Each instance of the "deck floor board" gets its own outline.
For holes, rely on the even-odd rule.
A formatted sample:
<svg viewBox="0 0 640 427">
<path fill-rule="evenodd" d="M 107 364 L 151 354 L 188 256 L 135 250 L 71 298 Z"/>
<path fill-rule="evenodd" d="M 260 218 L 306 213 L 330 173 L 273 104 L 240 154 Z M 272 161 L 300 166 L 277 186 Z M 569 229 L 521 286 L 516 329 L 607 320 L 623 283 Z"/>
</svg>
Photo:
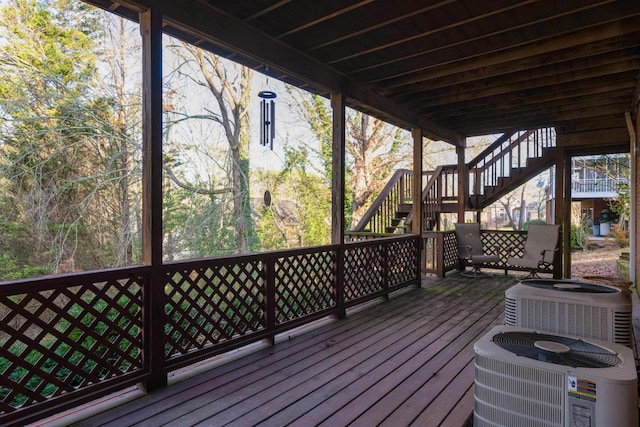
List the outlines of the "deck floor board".
<svg viewBox="0 0 640 427">
<path fill-rule="evenodd" d="M 473 407 L 473 343 L 493 325 L 500 322 L 503 309 L 504 290 L 516 283 L 518 278 L 500 275 L 475 280 L 452 274 L 444 278 L 425 281 L 422 287 L 402 290 L 386 301 L 349 311 L 346 319 L 325 322 L 316 328 L 286 336 L 273 346 L 262 349 L 80 422 L 76 426 L 229 426 L 389 425 L 395 427 L 407 425 L 424 426 L 449 425 L 458 427 L 468 419 Z"/>
</svg>

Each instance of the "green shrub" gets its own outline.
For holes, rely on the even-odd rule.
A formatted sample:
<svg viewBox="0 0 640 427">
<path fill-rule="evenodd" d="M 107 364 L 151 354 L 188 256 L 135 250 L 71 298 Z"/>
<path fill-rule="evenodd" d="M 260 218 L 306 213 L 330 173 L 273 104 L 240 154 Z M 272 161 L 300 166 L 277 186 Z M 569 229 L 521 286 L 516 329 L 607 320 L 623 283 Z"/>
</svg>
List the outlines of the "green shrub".
<svg viewBox="0 0 640 427">
<path fill-rule="evenodd" d="M 585 228 L 577 225 L 571 224 L 571 249 L 586 249 L 587 238 L 586 240 L 587 234 Z"/>
</svg>

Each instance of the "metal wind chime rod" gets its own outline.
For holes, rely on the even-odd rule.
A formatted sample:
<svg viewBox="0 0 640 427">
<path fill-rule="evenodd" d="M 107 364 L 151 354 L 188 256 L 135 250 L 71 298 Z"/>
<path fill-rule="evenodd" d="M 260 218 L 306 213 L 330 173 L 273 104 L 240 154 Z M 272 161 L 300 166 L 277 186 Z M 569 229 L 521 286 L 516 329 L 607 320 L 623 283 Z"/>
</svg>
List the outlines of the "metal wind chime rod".
<svg viewBox="0 0 640 427">
<path fill-rule="evenodd" d="M 261 103 L 260 116 L 261 123 L 260 134 L 260 143 L 263 147 L 269 145 L 271 150 L 273 150 L 273 141 L 275 137 L 275 103 L 273 99 L 275 99 L 277 95 L 271 91 L 262 91 L 257 95 L 262 99 Z"/>
</svg>

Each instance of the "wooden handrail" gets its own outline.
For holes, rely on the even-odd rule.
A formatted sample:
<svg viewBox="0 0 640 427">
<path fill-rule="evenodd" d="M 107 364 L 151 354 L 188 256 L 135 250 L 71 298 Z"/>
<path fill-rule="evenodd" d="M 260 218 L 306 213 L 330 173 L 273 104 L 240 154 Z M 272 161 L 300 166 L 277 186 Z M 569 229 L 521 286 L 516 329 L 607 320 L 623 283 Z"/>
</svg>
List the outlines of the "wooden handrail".
<svg viewBox="0 0 640 427">
<path fill-rule="evenodd" d="M 358 223 L 353 229 L 353 231 L 364 231 L 372 219 L 381 208 L 387 198 L 391 195 L 393 191 L 398 185 L 402 186 L 402 182 L 408 177 L 414 176 L 412 170 L 402 169 L 397 169 L 388 182 Z M 408 192 L 407 197 L 411 197 L 411 186 L 407 186 L 407 188 L 403 188 L 402 193 Z M 384 230 L 373 230 L 369 230 L 373 232 L 383 233 Z M 400 197 L 405 198 L 404 193 Z"/>
</svg>

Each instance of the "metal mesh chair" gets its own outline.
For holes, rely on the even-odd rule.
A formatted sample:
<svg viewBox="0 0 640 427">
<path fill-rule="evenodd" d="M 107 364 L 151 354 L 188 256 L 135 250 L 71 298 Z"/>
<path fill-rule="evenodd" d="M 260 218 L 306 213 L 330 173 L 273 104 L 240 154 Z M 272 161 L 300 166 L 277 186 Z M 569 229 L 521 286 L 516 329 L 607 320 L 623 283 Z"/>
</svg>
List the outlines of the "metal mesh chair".
<svg viewBox="0 0 640 427">
<path fill-rule="evenodd" d="M 530 224 L 528 230 L 527 236 L 522 257 L 508 257 L 507 264 L 518 267 L 525 268 L 530 271 L 527 278 L 535 278 L 539 277 L 537 273 L 540 269 L 549 267 L 553 265 L 556 253 L 559 251 L 560 233 L 560 226 L 548 224 Z"/>
<path fill-rule="evenodd" d="M 485 253 L 480 236 L 480 223 L 455 223 L 455 231 L 458 247 L 458 257 L 463 265 L 463 267 L 469 263 L 472 267 L 472 271 L 463 270 L 460 274 L 467 277 L 481 277 L 488 275 L 485 273 L 481 272 L 481 266 L 488 263 L 494 262 L 496 263 L 500 261 L 496 247 L 493 254 Z"/>
</svg>

